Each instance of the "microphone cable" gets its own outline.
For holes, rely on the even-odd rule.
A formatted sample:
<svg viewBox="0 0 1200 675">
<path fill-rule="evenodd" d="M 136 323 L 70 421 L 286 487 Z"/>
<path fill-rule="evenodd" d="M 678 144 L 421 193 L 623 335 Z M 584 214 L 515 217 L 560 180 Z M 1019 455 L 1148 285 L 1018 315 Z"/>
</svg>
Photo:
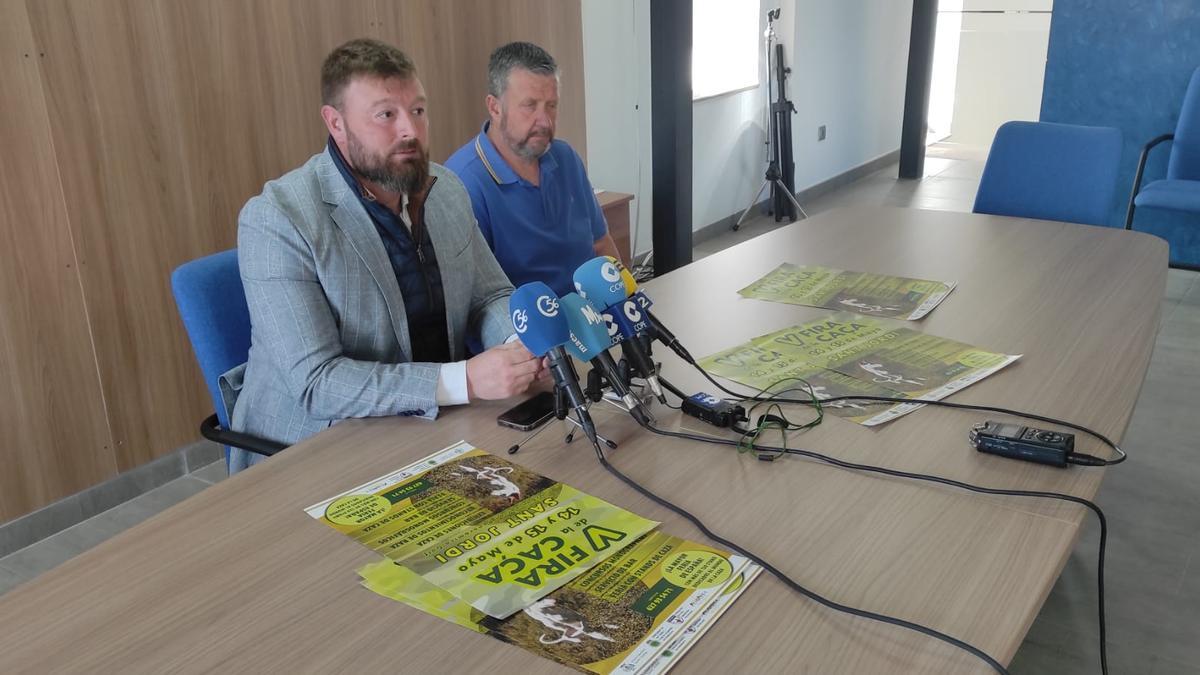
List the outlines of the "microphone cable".
<svg viewBox="0 0 1200 675">
<path fill-rule="evenodd" d="M 848 395 L 817 399 L 791 399 L 773 395 L 763 396 L 764 391 L 754 395 L 746 396 L 723 385 L 693 359 L 688 363 L 701 373 L 706 379 L 723 392 L 741 401 L 795 404 L 817 407 L 845 401 L 861 401 L 875 403 L 926 405 L 955 409 L 1004 414 L 1066 427 L 1083 433 L 1100 441 L 1116 453 L 1116 458 L 1108 459 L 1082 453 L 1073 453 L 1067 458 L 1070 463 L 1088 466 L 1112 466 L 1126 461 L 1127 453 L 1112 440 L 1100 433 L 1082 425 L 1038 414 L 995 406 L 960 403 L 943 400 L 862 395 Z M 680 395 L 679 389 L 671 388 L 672 393 Z M 788 378 L 779 382 L 801 378 Z"/>
<path fill-rule="evenodd" d="M 623 483 L 655 503 L 679 515 L 692 524 L 709 539 L 751 560 L 778 579 L 792 590 L 828 608 L 851 615 L 905 628 L 939 640 L 972 654 L 986 663 L 998 673 L 1007 674 L 1007 669 L 995 659 L 982 650 L 964 641 L 932 628 L 911 621 L 845 605 L 829 599 L 804 586 L 760 556 L 740 545 L 717 534 L 696 516 L 685 509 L 658 495 L 622 472 L 609 462 L 599 444 L 594 444 L 598 461 L 604 469 Z M 659 429 L 651 425 L 641 426 L 657 434 L 709 441 L 707 437 L 677 433 Z M 737 442 L 726 439 L 710 439 L 732 445 Z"/>
<path fill-rule="evenodd" d="M 1095 513 L 1100 527 L 1097 580 L 1100 658 L 1103 675 L 1108 674 L 1104 590 L 1104 567 L 1108 530 L 1106 517 L 1100 507 L 1090 500 L 1064 493 L 994 488 L 976 485 L 943 477 L 844 461 L 816 452 L 786 447 L 786 431 L 790 428 L 810 428 L 823 420 L 823 405 L 845 401 L 942 406 L 947 408 L 1004 414 L 1067 427 L 1096 438 L 1117 453 L 1115 458 L 1107 459 L 1074 452 L 1079 460 L 1072 463 L 1090 466 L 1111 466 L 1125 461 L 1127 455 L 1115 442 L 1098 432 L 1081 425 L 1037 414 L 994 406 L 957 403 L 948 401 L 861 395 L 847 395 L 819 399 L 803 378 L 795 378 L 809 387 L 810 400 L 761 395 L 745 396 L 724 386 L 702 367 L 677 340 L 666 345 L 721 391 L 743 401 L 762 403 L 807 405 L 816 409 L 817 419 L 805 425 L 793 425 L 780 415 L 774 421 L 765 416 L 755 432 L 742 430 L 742 440 L 734 440 L 684 432 L 673 432 L 642 423 L 643 428 L 659 435 L 759 451 L 772 452 L 776 455 L 759 458 L 772 460 L 787 454 L 795 454 L 850 470 L 877 473 L 899 478 L 937 483 L 981 494 L 1048 499 L 1081 505 Z M 620 480 L 644 496 L 685 518 L 711 539 L 751 559 L 794 590 L 825 606 L 844 612 L 911 629 L 956 646 L 978 657 L 998 672 L 1007 673 L 1001 664 L 978 648 L 931 628 L 896 618 L 850 607 L 828 600 L 805 588 L 760 557 L 712 532 L 694 515 L 653 493 L 609 464 L 597 445 L 597 453 L 603 467 Z M 762 429 L 762 421 L 779 424 L 785 445 L 781 447 L 757 445 L 756 440 Z M 682 400 L 688 397 L 660 376 L 660 384 Z M 768 389 L 786 380 L 771 384 Z"/>
<path fill-rule="evenodd" d="M 879 474 L 904 479 L 935 483 L 983 494 L 1056 500 L 1081 505 L 1095 513 L 1100 527 L 1097 578 L 1098 606 L 1098 624 L 1102 673 L 1107 674 L 1106 616 L 1104 594 L 1104 575 L 1108 529 L 1107 519 L 1099 505 L 1087 499 L 1063 493 L 996 488 L 977 485 L 939 476 L 846 461 L 816 452 L 786 447 L 786 430 L 811 427 L 812 423 L 798 426 L 782 417 L 781 434 L 785 435 L 784 446 L 776 447 L 746 442 L 745 437 L 755 430 L 744 430 L 741 441 L 681 431 L 670 431 L 650 425 L 641 426 L 658 435 L 733 447 L 743 450 L 774 453 L 772 457 L 759 455 L 760 459 L 773 460 L 786 454 L 802 456 L 844 469 Z M 932 629 L 899 619 L 848 608 L 820 597 L 805 589 L 759 557 L 729 541 L 716 536 L 688 512 L 660 498 L 609 466 L 604 467 L 643 495 L 677 513 L 694 524 L 707 536 L 755 561 L 794 590 L 828 607 L 849 613 L 909 628 L 959 647 L 977 656 L 1001 672 L 1007 672 L 981 650 Z M 660 380 L 664 387 L 677 396 L 682 396 L 682 392 L 667 380 Z M 759 433 L 764 424 L 774 424 L 774 420 L 764 419 L 758 426 Z M 756 400 L 752 397 L 742 400 Z"/>
</svg>

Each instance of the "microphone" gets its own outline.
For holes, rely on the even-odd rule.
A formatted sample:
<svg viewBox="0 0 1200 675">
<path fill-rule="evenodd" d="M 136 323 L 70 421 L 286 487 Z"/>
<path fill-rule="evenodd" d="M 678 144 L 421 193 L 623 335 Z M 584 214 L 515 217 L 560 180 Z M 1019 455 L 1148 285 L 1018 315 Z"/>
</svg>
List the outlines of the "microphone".
<svg viewBox="0 0 1200 675">
<path fill-rule="evenodd" d="M 604 307 L 603 316 L 609 325 L 609 333 L 614 343 L 620 343 L 633 366 L 642 374 L 656 397 L 666 405 L 666 400 L 652 360 L 637 336 L 639 332 L 648 332 L 650 325 L 641 321 L 641 311 L 636 302 L 629 299 L 630 288 L 636 288 L 636 284 L 627 270 L 612 257 L 599 256 L 582 264 L 573 275 L 574 282 L 580 296 L 597 306 Z M 629 322 L 624 320 L 635 316 L 639 317 Z"/>
<path fill-rule="evenodd" d="M 621 310 L 616 317 L 619 321 L 627 320 L 635 329 L 638 334 L 645 334 L 667 346 L 689 364 L 694 363 L 694 359 L 690 354 L 680 343 L 676 337 L 649 309 L 653 303 L 645 293 L 639 290 L 634 293 L 621 304 Z"/>
<path fill-rule="evenodd" d="M 575 410 L 582 428 L 590 441 L 597 445 L 598 440 L 594 424 L 587 409 L 577 375 L 564 349 L 571 336 L 568 322 L 561 311 L 559 299 L 548 286 L 540 282 L 530 282 L 516 289 L 508 301 L 513 328 L 523 345 L 535 356 L 546 357 L 557 388 L 565 392 L 569 405 Z"/>
<path fill-rule="evenodd" d="M 632 276 L 625 270 L 630 282 L 626 282 L 621 273 L 623 266 L 614 258 L 607 256 L 598 256 L 579 266 L 573 274 L 574 285 L 579 295 L 596 307 L 608 307 L 625 299 L 636 289 L 636 283 L 632 281 Z"/>
<path fill-rule="evenodd" d="M 671 349 L 687 363 L 694 364 L 694 359 L 682 345 L 676 337 L 648 308 L 653 304 L 643 291 L 638 290 L 637 284 L 631 273 L 618 261 L 610 257 L 616 264 L 625 286 L 630 289 L 628 295 L 637 299 L 639 309 L 645 314 L 645 318 L 653 332 L 652 336 Z"/>
<path fill-rule="evenodd" d="M 598 311 L 586 300 L 574 293 L 569 293 L 560 299 L 560 307 L 567 319 L 571 335 L 566 348 L 577 358 L 589 363 L 603 374 L 610 384 L 613 390 L 626 406 L 631 414 L 642 424 L 651 424 L 651 419 L 640 402 L 632 394 L 620 374 L 616 363 L 607 350 L 611 343 L 606 323 Z"/>
</svg>

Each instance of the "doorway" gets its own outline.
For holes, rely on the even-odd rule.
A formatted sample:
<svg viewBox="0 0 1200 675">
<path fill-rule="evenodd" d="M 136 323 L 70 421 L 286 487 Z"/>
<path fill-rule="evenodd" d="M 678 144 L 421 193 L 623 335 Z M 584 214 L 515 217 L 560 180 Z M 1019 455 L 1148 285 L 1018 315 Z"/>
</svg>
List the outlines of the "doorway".
<svg viewBox="0 0 1200 675">
<path fill-rule="evenodd" d="M 983 159 L 998 127 L 1008 120 L 1035 120 L 1039 119 L 1053 0 L 940 0 L 937 15 L 926 141 L 932 155 L 965 159 Z"/>
</svg>

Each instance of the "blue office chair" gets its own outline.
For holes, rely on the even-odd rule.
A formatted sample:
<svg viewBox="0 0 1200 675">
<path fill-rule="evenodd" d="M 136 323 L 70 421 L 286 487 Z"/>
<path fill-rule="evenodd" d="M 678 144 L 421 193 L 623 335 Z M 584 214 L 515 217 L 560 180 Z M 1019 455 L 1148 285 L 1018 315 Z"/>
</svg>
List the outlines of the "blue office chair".
<svg viewBox="0 0 1200 675">
<path fill-rule="evenodd" d="M 1099 225 L 1107 224 L 1115 190 L 1122 143 L 1121 132 L 1116 128 L 1073 125 L 1042 122 L 1009 121 L 1002 125 L 997 131 L 984 168 L 973 211 L 980 213 Z"/>
<path fill-rule="evenodd" d="M 1174 133 L 1163 134 L 1149 141 L 1142 149 L 1126 214 L 1125 229 L 1132 229 L 1136 207 L 1148 207 L 1200 215 L 1200 67 L 1193 72 L 1187 89 Z M 1167 140 L 1172 142 L 1165 179 L 1153 181 L 1142 188 L 1144 171 L 1150 150 Z"/>
<path fill-rule="evenodd" d="M 202 372 L 216 411 L 201 423 L 201 432 L 204 437 L 226 446 L 226 461 L 228 465 L 229 445 L 265 455 L 275 454 L 286 447 L 282 444 L 229 430 L 229 423 L 218 382 L 221 375 L 232 368 L 246 362 L 250 343 L 250 319 L 239 272 L 236 248 L 184 263 L 173 272 L 171 282 L 178 309 Z"/>
</svg>

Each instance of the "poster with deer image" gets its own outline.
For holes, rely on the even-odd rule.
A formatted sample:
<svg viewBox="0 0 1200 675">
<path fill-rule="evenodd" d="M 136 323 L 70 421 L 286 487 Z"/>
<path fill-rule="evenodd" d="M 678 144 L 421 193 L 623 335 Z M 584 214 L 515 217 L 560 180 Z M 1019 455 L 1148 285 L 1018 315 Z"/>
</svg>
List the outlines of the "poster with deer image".
<svg viewBox="0 0 1200 675">
<path fill-rule="evenodd" d="M 403 566 L 385 559 L 358 570 L 363 586 L 383 596 L 583 672 L 605 674 L 614 672 L 644 675 L 664 673 L 690 649 L 759 574 L 762 569 L 746 558 L 657 531 L 647 533 L 577 578 L 503 620 L 487 616 L 428 583 Z"/>
<path fill-rule="evenodd" d="M 309 515 L 409 570 L 418 577 L 490 617 L 506 618 L 573 580 L 659 524 L 476 448 L 462 441 L 410 465 L 306 508 Z"/>
</svg>

